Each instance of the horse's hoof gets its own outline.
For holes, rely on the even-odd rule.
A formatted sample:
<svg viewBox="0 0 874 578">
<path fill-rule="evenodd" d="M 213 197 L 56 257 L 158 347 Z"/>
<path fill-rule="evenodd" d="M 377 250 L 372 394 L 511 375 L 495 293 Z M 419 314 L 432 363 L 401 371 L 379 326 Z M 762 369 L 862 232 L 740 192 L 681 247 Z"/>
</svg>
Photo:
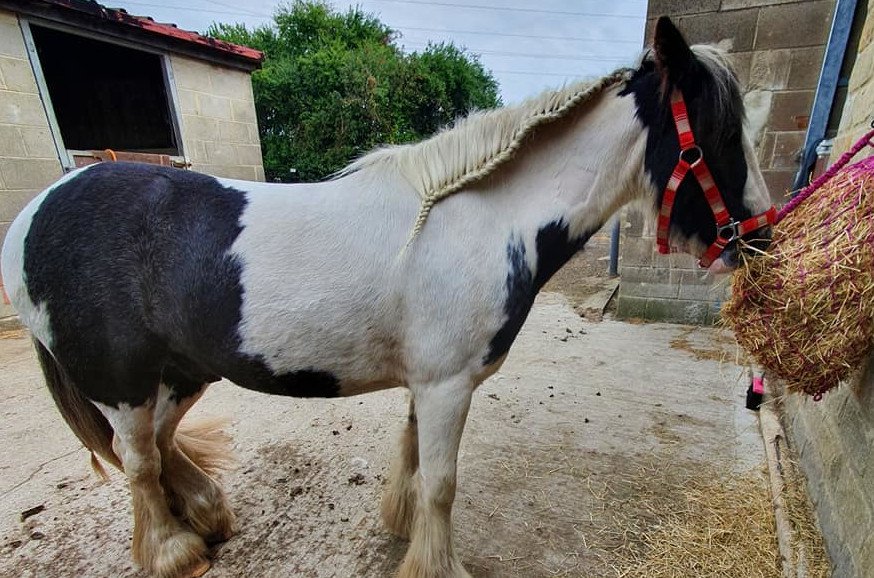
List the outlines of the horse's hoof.
<svg viewBox="0 0 874 578">
<path fill-rule="evenodd" d="M 198 535 L 191 532 L 179 532 L 166 539 L 161 545 L 159 553 L 154 566 L 156 575 L 160 578 L 197 578 L 207 572 L 211 565 L 206 556 L 207 548 L 202 538 Z"/>
<path fill-rule="evenodd" d="M 235 517 L 232 511 L 225 501 L 222 499 L 207 516 L 200 516 L 198 526 L 191 525 L 195 531 L 202 536 L 205 542 L 209 545 L 220 543 L 229 540 L 234 534 Z M 191 524 L 191 520 L 187 521 Z"/>
<path fill-rule="evenodd" d="M 211 567 L 211 563 L 207 560 L 203 560 L 201 564 L 194 568 L 190 573 L 186 574 L 183 578 L 198 578 L 206 573 Z"/>
<path fill-rule="evenodd" d="M 187 516 L 183 518 L 184 523 L 196 533 L 200 535 L 206 543 L 210 545 L 224 542 L 230 539 L 234 534 L 235 516 L 233 512 L 227 504 L 222 495 L 220 501 L 216 503 L 210 503 L 208 508 L 197 510 L 191 509 L 186 512 Z"/>
<path fill-rule="evenodd" d="M 230 527 L 220 531 L 216 531 L 204 537 L 206 544 L 210 546 L 226 542 L 232 537 L 234 533 L 233 529 Z"/>
<path fill-rule="evenodd" d="M 458 559 L 453 558 L 446 567 L 438 568 L 428 565 L 423 564 L 416 560 L 411 558 L 408 553 L 398 570 L 396 578 L 473 578 L 464 568 Z"/>
</svg>

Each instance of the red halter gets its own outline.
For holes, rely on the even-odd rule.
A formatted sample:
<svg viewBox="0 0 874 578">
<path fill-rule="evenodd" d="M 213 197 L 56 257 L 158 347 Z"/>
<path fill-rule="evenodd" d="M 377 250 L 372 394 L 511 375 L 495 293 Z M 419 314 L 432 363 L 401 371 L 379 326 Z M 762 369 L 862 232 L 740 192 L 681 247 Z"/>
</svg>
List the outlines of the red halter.
<svg viewBox="0 0 874 578">
<path fill-rule="evenodd" d="M 708 268 L 715 259 L 719 257 L 728 244 L 748 233 L 774 223 L 778 212 L 773 206 L 767 211 L 742 222 L 735 221 L 728 212 L 722 197 L 704 160 L 703 152 L 695 142 L 689 121 L 687 109 L 681 92 L 675 88 L 671 97 L 671 107 L 679 139 L 681 151 L 678 162 L 666 186 L 658 219 L 657 242 L 660 254 L 671 253 L 668 237 L 670 219 L 678 188 L 690 169 L 698 181 L 710 206 L 716 221 L 717 232 L 716 239 L 699 259 L 699 267 Z"/>
</svg>

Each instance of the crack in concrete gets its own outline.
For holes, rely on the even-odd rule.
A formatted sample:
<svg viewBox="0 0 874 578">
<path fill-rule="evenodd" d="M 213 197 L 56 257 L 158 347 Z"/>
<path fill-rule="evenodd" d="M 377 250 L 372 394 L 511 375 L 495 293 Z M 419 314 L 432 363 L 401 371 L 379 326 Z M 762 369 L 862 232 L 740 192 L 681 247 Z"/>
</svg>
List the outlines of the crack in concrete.
<svg viewBox="0 0 874 578">
<path fill-rule="evenodd" d="M 82 448 L 76 448 L 63 454 L 50 459 L 42 463 L 24 480 L 16 484 L 12 487 L 4 492 L 0 493 L 0 499 L 4 498 L 33 479 L 44 467 L 56 461 L 69 456 L 79 451 Z"/>
</svg>

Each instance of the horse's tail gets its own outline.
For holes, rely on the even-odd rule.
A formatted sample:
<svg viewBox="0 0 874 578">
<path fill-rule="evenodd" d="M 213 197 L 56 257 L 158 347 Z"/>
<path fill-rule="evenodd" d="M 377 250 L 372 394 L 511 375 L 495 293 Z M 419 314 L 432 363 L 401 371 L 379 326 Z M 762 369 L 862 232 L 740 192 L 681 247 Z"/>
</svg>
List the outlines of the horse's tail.
<svg viewBox="0 0 874 578">
<path fill-rule="evenodd" d="M 110 424 L 96 406 L 81 394 L 50 352 L 35 338 L 34 343 L 42 370 L 49 390 L 62 416 L 73 432 L 91 453 L 91 465 L 95 472 L 103 478 L 107 478 L 106 472 L 97 458 L 98 454 L 103 460 L 122 470 L 121 461 L 112 448 L 114 431 Z"/>
<path fill-rule="evenodd" d="M 231 470 L 236 464 L 236 458 L 231 450 L 232 440 L 225 428 L 230 425 L 230 420 L 223 417 L 201 417 L 192 419 L 187 418 L 180 424 L 175 436 L 176 443 L 180 450 L 196 465 L 210 476 L 216 476 L 225 471 Z"/>
</svg>

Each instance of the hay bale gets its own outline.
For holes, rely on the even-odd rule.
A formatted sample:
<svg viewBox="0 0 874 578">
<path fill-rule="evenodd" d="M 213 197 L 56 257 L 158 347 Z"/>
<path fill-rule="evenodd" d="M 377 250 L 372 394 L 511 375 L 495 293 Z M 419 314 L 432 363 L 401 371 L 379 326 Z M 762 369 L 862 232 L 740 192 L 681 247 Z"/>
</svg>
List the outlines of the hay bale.
<svg viewBox="0 0 874 578">
<path fill-rule="evenodd" d="M 768 252 L 746 261 L 733 278 L 731 299 L 722 307 L 722 319 L 733 330 L 739 343 L 757 362 L 785 380 L 789 391 L 820 395 L 851 375 L 861 364 L 871 348 L 874 334 L 874 157 L 870 157 L 840 171 L 774 227 L 774 237 Z"/>
</svg>

